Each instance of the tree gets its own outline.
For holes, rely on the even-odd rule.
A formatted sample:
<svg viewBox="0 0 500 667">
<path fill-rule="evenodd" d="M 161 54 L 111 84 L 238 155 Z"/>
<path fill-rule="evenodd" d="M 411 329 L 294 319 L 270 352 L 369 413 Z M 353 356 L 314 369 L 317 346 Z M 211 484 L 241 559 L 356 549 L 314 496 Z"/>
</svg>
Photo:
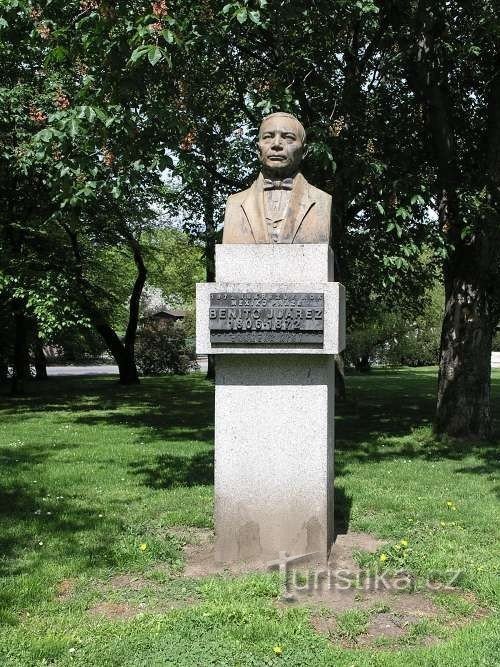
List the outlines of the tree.
<svg viewBox="0 0 500 667">
<path fill-rule="evenodd" d="M 427 159 L 433 179 L 431 187 L 439 218 L 439 229 L 448 245 L 444 263 L 445 311 L 442 329 L 436 420 L 437 432 L 453 436 L 486 438 L 491 434 L 490 400 L 490 366 L 492 338 L 500 317 L 500 117 L 498 111 L 500 100 L 500 48 L 499 11 L 495 3 L 452 2 L 442 5 L 426 0 L 406 4 L 402 14 L 401 3 L 393 4 L 394 15 L 399 19 L 396 28 L 403 48 L 408 82 L 415 96 L 413 107 L 420 105 L 423 111 L 422 123 L 429 141 Z"/>
<path fill-rule="evenodd" d="M 154 228 L 144 236 L 143 243 L 145 256 L 148 266 L 148 284 L 161 290 L 162 297 L 171 308 L 192 308 L 195 300 L 195 283 L 205 281 L 205 269 L 203 259 L 203 249 L 200 245 L 194 244 L 182 230 L 171 227 Z"/>
<path fill-rule="evenodd" d="M 51 2 L 42 10 L 31 3 L 13 0 L 4 3 L 1 56 L 4 76 L 0 93 L 0 101 L 5 102 L 1 118 L 3 133 L 1 156 L 8 175 L 3 182 L 2 246 L 7 249 L 6 258 L 16 258 L 15 265 L 6 265 L 7 273 L 14 276 L 14 266 L 26 273 L 52 262 L 74 287 L 73 297 L 106 341 L 120 368 L 120 380 L 125 383 L 138 381 L 133 354 L 140 296 L 146 275 L 140 242 L 141 222 L 150 218 L 147 212 L 166 162 L 164 143 L 156 141 L 153 129 L 158 127 L 157 118 L 147 113 L 147 79 L 135 68 L 127 66 L 134 47 L 129 38 L 139 4 L 117 10 L 112 3 Z M 95 264 L 96 249 L 118 245 L 128 249 L 135 263 L 136 277 L 130 294 L 129 317 L 122 342 L 96 301 L 94 291 L 96 284 L 89 276 L 88 268 Z M 16 312 L 27 306 L 19 302 Z"/>
</svg>

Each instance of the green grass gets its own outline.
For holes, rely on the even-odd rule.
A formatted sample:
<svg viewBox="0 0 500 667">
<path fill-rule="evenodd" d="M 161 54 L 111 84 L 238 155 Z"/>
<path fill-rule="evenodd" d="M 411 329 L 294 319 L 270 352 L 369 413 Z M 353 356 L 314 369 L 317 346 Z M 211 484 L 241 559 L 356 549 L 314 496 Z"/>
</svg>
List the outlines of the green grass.
<svg viewBox="0 0 500 667">
<path fill-rule="evenodd" d="M 340 638 L 349 640 L 354 642 L 359 635 L 367 630 L 370 614 L 366 611 L 356 609 L 352 609 L 339 613 L 336 618 L 337 624 L 337 634 Z"/>
<path fill-rule="evenodd" d="M 423 621 L 413 632 L 408 645 L 400 650 L 346 649 L 311 629 L 309 608 L 274 606 L 281 584 L 277 574 L 198 580 L 178 576 L 182 566 L 181 539 L 168 529 L 177 526 L 212 527 L 213 493 L 213 388 L 200 375 L 144 380 L 140 387 L 122 388 L 111 378 L 65 378 L 31 385 L 26 399 L 0 398 L 0 662 L 2 666 L 58 665 L 113 666 L 198 665 L 259 666 L 263 665 L 359 667 L 485 666 L 500 665 L 500 623 L 495 607 L 498 603 L 498 537 L 499 515 L 497 471 L 499 443 L 461 443 L 435 440 L 430 432 L 436 382 L 434 369 L 375 371 L 369 375 L 348 377 L 348 401 L 337 408 L 336 495 L 337 527 L 369 532 L 388 541 L 394 567 L 399 566 L 396 545 L 406 539 L 404 566 L 418 577 L 444 578 L 446 570 L 461 570 L 457 583 L 490 611 L 485 618 L 446 632 L 439 646 L 420 647 L 418 638 L 433 629 Z M 109 619 L 87 612 L 101 603 L 128 605 L 141 613 L 132 618 Z M 451 618 L 472 616 L 466 603 L 441 595 L 436 600 Z M 140 588 L 110 586 L 109 579 L 119 574 L 142 577 Z M 497 433 L 500 427 L 500 372 L 494 371 L 493 398 Z M 68 582 L 71 593 L 57 597 L 62 580 Z M 272 647 L 283 646 L 283 656 L 276 655 Z"/>
</svg>

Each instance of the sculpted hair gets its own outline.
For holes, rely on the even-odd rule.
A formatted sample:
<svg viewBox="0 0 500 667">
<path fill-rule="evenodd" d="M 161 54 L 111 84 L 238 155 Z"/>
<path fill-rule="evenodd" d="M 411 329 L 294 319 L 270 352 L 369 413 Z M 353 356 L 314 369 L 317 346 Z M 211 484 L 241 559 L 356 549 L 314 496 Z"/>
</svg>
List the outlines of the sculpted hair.
<svg viewBox="0 0 500 667">
<path fill-rule="evenodd" d="M 263 118 L 260 125 L 259 130 L 259 136 L 261 130 L 262 124 L 267 120 L 276 117 L 285 117 L 293 119 L 299 127 L 299 132 L 302 143 L 305 143 L 306 139 L 306 133 L 304 128 L 301 122 L 293 115 L 289 113 L 285 112 L 275 112 L 268 115 Z"/>
</svg>

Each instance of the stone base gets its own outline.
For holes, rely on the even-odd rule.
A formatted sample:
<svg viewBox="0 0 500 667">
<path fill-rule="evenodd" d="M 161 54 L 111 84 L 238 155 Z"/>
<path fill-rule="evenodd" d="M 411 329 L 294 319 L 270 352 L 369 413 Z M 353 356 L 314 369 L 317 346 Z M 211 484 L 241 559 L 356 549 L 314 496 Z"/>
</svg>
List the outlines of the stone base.
<svg viewBox="0 0 500 667">
<path fill-rule="evenodd" d="M 216 561 L 231 562 L 242 560 L 257 560 L 275 561 L 286 552 L 289 557 L 309 556 L 309 561 L 326 562 L 333 541 L 334 361 L 331 355 L 229 355 L 219 355 L 216 361 L 215 418 L 215 491 Z"/>
</svg>

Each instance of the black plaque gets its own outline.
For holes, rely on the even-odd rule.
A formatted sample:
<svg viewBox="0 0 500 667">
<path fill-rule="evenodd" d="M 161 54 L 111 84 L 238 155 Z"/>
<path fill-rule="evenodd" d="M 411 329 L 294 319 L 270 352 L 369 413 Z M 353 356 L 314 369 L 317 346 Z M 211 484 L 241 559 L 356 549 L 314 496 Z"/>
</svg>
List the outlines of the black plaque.
<svg viewBox="0 0 500 667">
<path fill-rule="evenodd" d="M 220 292 L 210 294 L 209 325 L 211 345 L 224 344 L 278 344 L 282 345 L 299 344 L 323 344 L 324 328 L 324 293 L 234 293 Z"/>
</svg>

